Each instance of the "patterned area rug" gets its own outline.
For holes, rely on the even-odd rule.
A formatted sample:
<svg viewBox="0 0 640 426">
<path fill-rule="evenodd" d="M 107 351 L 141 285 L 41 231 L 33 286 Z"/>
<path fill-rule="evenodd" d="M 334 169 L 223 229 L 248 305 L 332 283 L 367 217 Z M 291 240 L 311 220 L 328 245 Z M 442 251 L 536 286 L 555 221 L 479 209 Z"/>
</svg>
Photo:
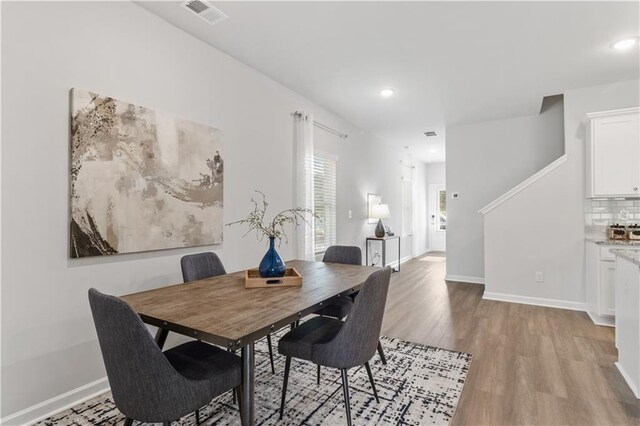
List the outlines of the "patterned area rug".
<svg viewBox="0 0 640 426">
<path fill-rule="evenodd" d="M 471 355 L 417 344 L 383 336 L 382 341 L 388 364 L 383 366 L 377 354 L 373 357 L 371 365 L 380 400 L 379 405 L 373 396 L 365 367 L 349 370 L 349 379 L 352 417 L 355 425 L 385 424 L 392 425 L 405 425 L 448 424 L 453 416 L 462 391 L 471 360 Z M 316 385 L 316 366 L 310 363 L 293 359 L 292 364 L 283 421 L 278 420 L 285 358 L 275 353 L 276 375 L 271 374 L 266 341 L 256 342 L 256 383 L 255 396 L 257 425 L 346 425 L 346 417 L 339 370 L 322 369 L 321 385 Z M 114 405 L 111 395 L 107 393 L 43 421 L 38 425 L 110 425 L 121 424 L 124 418 Z M 229 392 L 215 399 L 206 407 L 200 410 L 203 425 L 240 425 L 239 411 L 232 401 L 232 396 Z M 195 425 L 195 415 L 189 415 L 173 425 Z"/>
</svg>

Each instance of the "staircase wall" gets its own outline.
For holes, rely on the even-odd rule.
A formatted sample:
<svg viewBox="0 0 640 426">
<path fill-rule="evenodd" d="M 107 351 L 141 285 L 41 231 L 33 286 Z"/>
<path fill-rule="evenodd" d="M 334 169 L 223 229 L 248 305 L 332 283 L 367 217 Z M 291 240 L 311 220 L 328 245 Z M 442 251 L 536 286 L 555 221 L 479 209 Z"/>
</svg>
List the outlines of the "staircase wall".
<svg viewBox="0 0 640 426">
<path fill-rule="evenodd" d="M 584 254 L 585 142 L 585 113 L 640 105 L 640 86 L 637 80 L 565 91 L 564 96 L 564 132 L 566 161 L 484 215 L 485 298 L 583 310 L 586 298 L 584 280 Z M 535 282 L 535 271 L 544 272 L 544 282 Z"/>
<path fill-rule="evenodd" d="M 548 97 L 539 115 L 514 118 L 454 126 L 446 129 L 447 187 L 448 194 L 447 267 L 447 278 L 458 281 L 484 282 L 484 228 L 483 217 L 477 211 L 564 154 L 564 120 L 562 96 Z M 450 198 L 452 193 L 458 193 L 459 197 L 455 199 Z"/>
</svg>

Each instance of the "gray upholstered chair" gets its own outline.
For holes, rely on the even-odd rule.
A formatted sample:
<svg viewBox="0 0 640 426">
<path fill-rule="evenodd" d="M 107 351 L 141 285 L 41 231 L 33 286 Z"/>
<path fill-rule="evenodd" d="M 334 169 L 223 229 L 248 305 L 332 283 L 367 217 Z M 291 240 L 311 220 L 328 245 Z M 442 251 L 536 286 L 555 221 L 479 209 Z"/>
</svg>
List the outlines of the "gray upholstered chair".
<svg viewBox="0 0 640 426">
<path fill-rule="evenodd" d="M 219 257 L 214 252 L 204 252 L 183 256 L 181 259 L 181 267 L 184 283 L 195 281 L 207 278 L 226 274 L 226 271 Z"/>
<path fill-rule="evenodd" d="M 186 283 L 220 275 L 226 274 L 226 271 L 219 257 L 214 252 L 204 252 L 183 256 L 181 259 L 181 268 L 184 282 Z M 273 354 L 271 335 L 269 334 L 267 338 L 272 374 L 275 374 L 275 368 Z"/>
<path fill-rule="evenodd" d="M 362 253 L 360 248 L 356 246 L 346 246 L 334 245 L 326 249 L 322 262 L 346 264 L 362 265 Z M 315 312 L 318 315 L 341 319 L 345 318 L 350 312 L 353 306 L 353 301 L 356 297 L 358 293 L 353 293 L 350 298 L 341 298 Z M 377 350 L 383 364 L 386 365 L 386 359 L 382 345 L 379 342 Z M 320 366 L 318 366 L 318 384 L 320 379 Z"/>
<path fill-rule="evenodd" d="M 310 361 L 316 364 L 341 370 L 343 389 L 348 425 L 351 425 L 351 420 L 347 371 L 351 368 L 364 365 L 368 374 L 376 401 L 379 401 L 369 361 L 375 355 L 379 339 L 392 269 L 388 267 L 370 274 L 354 303 L 353 308 L 345 321 L 327 317 L 315 317 L 293 329 L 280 339 L 278 346 L 279 352 L 286 357 L 280 413 L 282 419 L 286 397 L 286 393 L 292 357 Z"/>
<path fill-rule="evenodd" d="M 335 245 L 327 248 L 322 259 L 323 262 L 334 263 L 358 265 L 362 265 L 362 253 L 360 248 L 355 246 L 345 246 Z M 345 318 L 349 313 L 353 305 L 353 299 L 349 298 L 340 298 L 315 312 L 319 315 L 327 316 L 339 319 Z"/>
<path fill-rule="evenodd" d="M 133 419 L 144 422 L 161 422 L 166 425 L 210 403 L 213 398 L 227 391 L 235 389 L 239 393 L 241 382 L 241 361 L 238 356 L 212 345 L 196 341 L 186 343 L 163 352 L 154 340 L 138 315 L 121 299 L 101 293 L 95 289 L 89 289 L 89 300 L 101 350 L 115 404 L 126 417 L 125 425 L 132 425 Z"/>
</svg>

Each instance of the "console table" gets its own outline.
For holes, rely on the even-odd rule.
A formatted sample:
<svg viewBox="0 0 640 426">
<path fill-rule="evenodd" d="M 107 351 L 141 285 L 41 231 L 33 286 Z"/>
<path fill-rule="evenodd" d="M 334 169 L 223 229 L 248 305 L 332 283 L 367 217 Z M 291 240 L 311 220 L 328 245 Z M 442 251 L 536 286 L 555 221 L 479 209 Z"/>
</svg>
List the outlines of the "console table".
<svg viewBox="0 0 640 426">
<path fill-rule="evenodd" d="M 401 246 L 401 239 L 399 235 L 388 236 L 386 235 L 383 237 L 376 237 L 374 236 L 366 238 L 365 247 L 365 259 L 368 265 L 369 259 L 369 243 L 372 241 L 380 241 L 382 246 L 382 267 L 386 267 L 386 245 L 389 240 L 398 239 L 398 265 L 396 270 L 392 268 L 392 272 L 400 272 L 400 264 L 401 254 L 400 250 Z"/>
</svg>

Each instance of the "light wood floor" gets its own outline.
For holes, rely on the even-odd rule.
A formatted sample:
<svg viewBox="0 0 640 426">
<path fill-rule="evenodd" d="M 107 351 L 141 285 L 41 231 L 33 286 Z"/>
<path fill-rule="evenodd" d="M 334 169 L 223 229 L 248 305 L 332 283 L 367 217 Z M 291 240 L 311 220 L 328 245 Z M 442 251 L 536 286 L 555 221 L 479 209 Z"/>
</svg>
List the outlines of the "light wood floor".
<svg viewBox="0 0 640 426">
<path fill-rule="evenodd" d="M 595 326 L 585 313 L 558 309 L 482 300 L 484 286 L 444 281 L 446 264 L 444 258 L 429 254 L 403 264 L 401 273 L 392 278 L 383 329 L 384 335 L 448 349 L 472 353 L 473 361 L 453 423 L 457 425 L 514 425 L 518 424 L 553 425 L 640 425 L 640 405 L 614 366 L 618 356 L 614 344 L 614 328 Z"/>
</svg>

